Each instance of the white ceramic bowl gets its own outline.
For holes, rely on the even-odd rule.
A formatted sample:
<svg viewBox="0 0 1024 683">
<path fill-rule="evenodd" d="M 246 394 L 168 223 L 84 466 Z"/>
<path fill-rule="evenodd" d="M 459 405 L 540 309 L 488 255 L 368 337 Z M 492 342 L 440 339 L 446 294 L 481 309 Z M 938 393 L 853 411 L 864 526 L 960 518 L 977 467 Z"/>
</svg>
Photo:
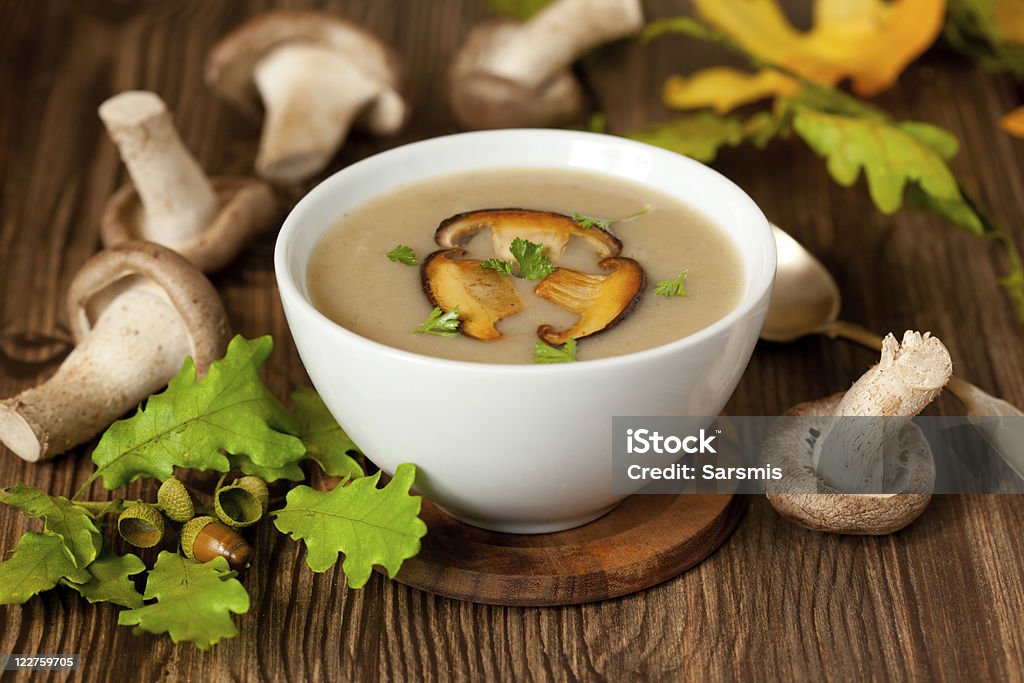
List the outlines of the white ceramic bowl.
<svg viewBox="0 0 1024 683">
<path fill-rule="evenodd" d="M 297 349 L 312 381 L 335 418 L 377 465 L 390 472 L 405 461 L 418 466 L 417 489 L 451 514 L 473 525 L 514 533 L 539 533 L 571 528 L 603 515 L 625 496 L 611 493 L 612 416 L 669 415 L 717 416 L 732 393 L 749 360 L 765 316 L 775 273 L 775 243 L 765 216 L 742 190 L 718 173 L 686 157 L 623 138 L 560 130 L 503 130 L 452 135 L 403 146 L 361 161 L 327 178 L 298 203 L 284 223 L 276 245 L 275 268 L 283 306 Z M 310 302 L 305 276 L 310 254 L 319 239 L 344 213 L 381 194 L 429 177 L 476 170 L 520 167 L 581 169 L 635 181 L 679 198 L 708 217 L 734 240 L 742 255 L 746 290 L 738 306 L 715 324 L 685 338 L 657 348 L 613 358 L 560 365 L 500 365 L 443 360 L 394 349 L 352 333 L 320 314 Z"/>
</svg>

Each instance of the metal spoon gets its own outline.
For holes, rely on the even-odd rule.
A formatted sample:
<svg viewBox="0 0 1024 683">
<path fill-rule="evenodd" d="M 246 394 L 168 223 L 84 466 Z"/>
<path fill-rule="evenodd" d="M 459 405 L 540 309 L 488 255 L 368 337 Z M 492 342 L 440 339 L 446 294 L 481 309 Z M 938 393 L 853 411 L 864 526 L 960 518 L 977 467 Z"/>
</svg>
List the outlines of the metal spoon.
<svg viewBox="0 0 1024 683">
<path fill-rule="evenodd" d="M 859 325 L 838 320 L 842 300 L 837 284 L 823 264 L 794 239 L 779 227 L 772 225 L 777 244 L 778 260 L 776 283 L 765 323 L 760 335 L 761 339 L 776 342 L 790 342 L 810 334 L 822 334 L 832 338 L 843 338 L 875 350 L 881 350 L 882 338 Z M 1023 412 L 1007 402 L 993 396 L 964 380 L 954 376 L 946 386 L 963 404 L 967 416 L 1024 416 Z M 974 422 L 1018 474 L 1024 477 L 1024 444 L 1017 443 L 1016 431 L 1002 429 L 998 421 Z"/>
</svg>

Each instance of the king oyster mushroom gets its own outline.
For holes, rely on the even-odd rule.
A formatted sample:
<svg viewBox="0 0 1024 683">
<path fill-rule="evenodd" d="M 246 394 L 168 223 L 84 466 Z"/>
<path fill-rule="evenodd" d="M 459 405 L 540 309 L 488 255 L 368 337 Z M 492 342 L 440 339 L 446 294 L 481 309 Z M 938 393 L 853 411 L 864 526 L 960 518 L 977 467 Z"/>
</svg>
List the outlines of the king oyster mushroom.
<svg viewBox="0 0 1024 683">
<path fill-rule="evenodd" d="M 861 377 L 846 393 L 795 406 L 783 415 L 801 419 L 789 420 L 767 437 L 762 447 L 762 460 L 782 469 L 783 478 L 767 483 L 767 498 L 779 513 L 806 528 L 844 534 L 877 535 L 892 533 L 910 524 L 928 506 L 936 474 L 929 444 L 920 429 L 909 420 L 934 399 L 952 375 L 952 363 L 944 344 L 928 334 L 906 331 L 901 344 L 890 334 L 885 338 L 880 362 Z M 880 420 L 857 420 L 856 417 L 874 417 Z"/>
<path fill-rule="evenodd" d="M 571 70 L 572 63 L 586 52 L 600 45 L 638 33 L 644 24 L 640 0 L 559 0 L 546 7 L 524 24 L 508 19 L 493 19 L 473 28 L 453 63 L 448 74 L 450 106 L 459 122 L 469 129 L 553 126 L 573 121 L 582 113 L 585 99 L 579 81 Z"/>
<path fill-rule="evenodd" d="M 165 103 L 154 92 L 126 91 L 106 100 L 99 108 L 99 114 L 128 169 L 132 182 L 119 189 L 108 201 L 102 220 L 101 235 L 104 245 L 109 247 L 131 240 L 143 239 L 161 244 L 177 251 L 205 273 L 219 270 L 233 260 L 253 235 L 269 227 L 276 213 L 274 196 L 268 184 L 249 178 L 221 177 L 209 179 L 185 147 L 177 132 Z"/>
<path fill-rule="evenodd" d="M 228 322 L 218 294 L 202 273 L 177 253 L 152 242 L 123 242 L 90 258 L 73 277 L 66 300 L 70 326 L 76 345 L 54 375 L 42 384 L 0 402 L 0 441 L 21 458 L 32 462 L 47 459 L 89 439 L 164 385 L 179 371 L 186 356 L 192 356 L 200 377 L 213 361 L 223 355 L 229 336 Z"/>
<path fill-rule="evenodd" d="M 380 136 L 397 134 L 407 118 L 408 109 L 399 87 L 404 69 L 398 56 L 379 38 L 355 23 L 321 12 L 281 10 L 261 14 L 240 25 L 220 40 L 208 57 L 205 80 L 218 93 L 244 112 L 259 116 L 261 101 L 265 117 L 256 166 L 258 174 L 272 182 L 284 184 L 301 182 L 322 170 L 342 145 L 352 124 Z"/>
</svg>

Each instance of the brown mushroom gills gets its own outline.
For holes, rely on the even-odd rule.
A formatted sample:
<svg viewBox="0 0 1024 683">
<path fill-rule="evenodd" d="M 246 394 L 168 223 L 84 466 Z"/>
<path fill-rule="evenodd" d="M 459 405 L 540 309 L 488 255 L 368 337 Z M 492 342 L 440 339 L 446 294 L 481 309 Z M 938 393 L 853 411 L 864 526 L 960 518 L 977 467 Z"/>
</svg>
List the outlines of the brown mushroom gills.
<svg viewBox="0 0 1024 683">
<path fill-rule="evenodd" d="M 524 304 L 517 292 L 512 280 L 495 271 L 482 268 L 480 259 L 453 259 L 466 253 L 463 249 L 456 248 L 437 251 L 427 257 L 422 266 L 423 289 L 432 302 L 446 312 L 458 308 L 461 334 L 479 340 L 495 340 L 502 336 L 495 326 L 498 322 L 523 310 Z"/>
<path fill-rule="evenodd" d="M 906 493 L 888 494 L 847 494 L 836 491 L 818 477 L 811 463 L 814 442 L 808 442 L 804 433 L 814 429 L 819 435 L 827 427 L 844 395 L 837 394 L 818 401 L 799 404 L 785 412 L 785 416 L 804 418 L 806 429 L 797 435 L 780 430 L 771 435 L 762 446 L 762 459 L 780 467 L 785 475 L 782 480 L 769 482 L 766 487 L 767 498 L 778 512 L 788 519 L 811 530 L 854 535 L 882 535 L 892 533 L 906 526 L 916 519 L 928 505 L 935 476 L 934 466 L 926 438 L 916 425 L 909 423 L 901 436 L 910 452 L 918 455 L 908 459 L 907 470 L 902 473 Z"/>
<path fill-rule="evenodd" d="M 645 277 L 643 269 L 637 261 L 623 256 L 603 259 L 599 264 L 602 269 L 611 271 L 610 275 L 597 275 L 560 268 L 540 282 L 534 290 L 537 295 L 569 311 L 579 314 L 580 318 L 571 328 L 556 332 L 548 323 L 538 327 L 538 336 L 548 344 L 561 345 L 571 338 L 578 340 L 599 333 L 616 325 L 631 313 L 645 287 Z"/>
</svg>

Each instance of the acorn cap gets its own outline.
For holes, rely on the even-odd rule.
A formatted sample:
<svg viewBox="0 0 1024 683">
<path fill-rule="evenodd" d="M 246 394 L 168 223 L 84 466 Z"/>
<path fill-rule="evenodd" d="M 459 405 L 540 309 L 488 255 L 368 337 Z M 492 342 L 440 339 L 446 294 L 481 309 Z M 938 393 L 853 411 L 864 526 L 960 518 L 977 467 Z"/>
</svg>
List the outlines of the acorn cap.
<svg viewBox="0 0 1024 683">
<path fill-rule="evenodd" d="M 269 502 L 269 494 L 267 485 L 265 481 L 255 476 L 250 475 L 242 477 L 233 482 L 233 485 L 244 489 L 250 492 L 261 504 L 265 515 Z"/>
<path fill-rule="evenodd" d="M 140 548 L 150 548 L 158 544 L 164 534 L 164 518 L 156 508 L 150 505 L 141 503 L 135 503 L 123 511 L 118 519 L 117 525 L 119 534 L 129 543 Z"/>
<path fill-rule="evenodd" d="M 194 547 L 195 541 L 200 532 L 207 526 L 217 521 L 214 517 L 208 516 L 200 516 L 192 519 L 185 523 L 180 532 L 181 549 L 187 558 L 195 560 Z"/>
<path fill-rule="evenodd" d="M 161 483 L 157 496 L 158 506 L 167 518 L 175 522 L 184 523 L 195 515 L 194 503 L 184 484 L 179 480 L 173 477 Z"/>
<path fill-rule="evenodd" d="M 258 495 L 243 487 L 233 484 L 217 490 L 214 495 L 214 505 L 216 516 L 226 525 L 232 528 L 244 528 L 256 523 L 263 517 L 265 508 Z"/>
</svg>

